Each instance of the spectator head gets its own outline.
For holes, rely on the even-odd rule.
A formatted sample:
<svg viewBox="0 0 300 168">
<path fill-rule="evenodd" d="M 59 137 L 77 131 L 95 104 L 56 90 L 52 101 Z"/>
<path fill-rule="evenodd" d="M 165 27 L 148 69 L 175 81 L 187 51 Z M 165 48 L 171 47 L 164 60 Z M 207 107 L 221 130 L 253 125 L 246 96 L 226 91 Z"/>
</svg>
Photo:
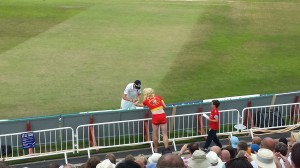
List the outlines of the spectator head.
<svg viewBox="0 0 300 168">
<path fill-rule="evenodd" d="M 105 160 L 101 162 L 98 164 L 97 164 L 96 168 L 114 168 L 115 166 L 111 163 L 109 159 L 105 159 Z"/>
<path fill-rule="evenodd" d="M 169 154 L 173 153 L 172 152 L 170 148 L 164 148 L 162 151 L 162 155 Z"/>
<path fill-rule="evenodd" d="M 148 161 L 146 157 L 142 154 L 140 154 L 136 157 L 136 161 L 139 161 L 137 163 L 140 161 L 142 161 L 144 165 L 147 165 Z"/>
<path fill-rule="evenodd" d="M 115 168 L 141 168 L 139 164 L 132 160 L 124 160 L 124 161 L 117 164 Z"/>
<path fill-rule="evenodd" d="M 86 168 L 96 168 L 97 164 L 101 163 L 100 162 L 100 161 L 99 157 L 95 156 L 93 156 L 87 160 L 86 164 Z"/>
<path fill-rule="evenodd" d="M 257 154 L 253 154 L 252 157 L 252 159 L 256 162 L 259 167 L 265 168 L 270 167 L 275 168 L 276 166 L 274 160 L 274 156 L 273 151 L 270 150 L 265 148 L 262 148 L 258 150 Z"/>
<path fill-rule="evenodd" d="M 237 152 L 239 152 L 241 150 L 247 151 L 248 147 L 248 145 L 246 141 L 241 140 L 241 141 L 238 142 L 237 148 Z"/>
<path fill-rule="evenodd" d="M 162 155 L 158 153 L 154 153 L 148 158 L 148 162 L 151 163 L 157 163 L 159 159 Z"/>
<path fill-rule="evenodd" d="M 76 168 L 74 165 L 70 164 L 66 164 L 66 166 L 65 164 L 63 168 Z"/>
<path fill-rule="evenodd" d="M 206 153 L 204 151 L 200 150 L 195 150 L 191 157 L 191 158 L 188 159 L 188 167 L 191 168 L 206 167 L 210 166 L 210 165 L 206 158 Z"/>
<path fill-rule="evenodd" d="M 217 109 L 219 107 L 220 103 L 218 100 L 212 100 L 212 106 L 215 106 Z"/>
<path fill-rule="evenodd" d="M 184 163 L 180 156 L 169 153 L 169 154 L 162 155 L 159 159 L 157 164 L 157 168 L 173 167 L 174 168 L 184 168 Z"/>
<path fill-rule="evenodd" d="M 290 137 L 291 144 L 295 143 L 296 142 L 300 142 L 300 132 L 292 132 L 291 135 L 291 139 Z"/>
<path fill-rule="evenodd" d="M 221 154 L 221 148 L 218 146 L 212 146 L 210 149 L 210 151 L 212 151 L 216 153 L 219 158 Z"/>
<path fill-rule="evenodd" d="M 190 152 L 190 154 L 193 154 L 195 150 L 199 150 L 199 144 L 197 143 L 191 143 L 187 146 Z"/>
<path fill-rule="evenodd" d="M 129 154 L 127 155 L 126 156 L 124 160 L 126 160 L 124 161 L 130 160 L 134 161 L 135 159 L 133 155 Z"/>
<path fill-rule="evenodd" d="M 262 139 L 260 137 L 256 136 L 257 137 L 253 137 L 252 142 L 252 144 L 256 144 L 260 146 L 261 144 Z"/>
<path fill-rule="evenodd" d="M 257 153 L 260 148 L 261 147 L 257 144 L 252 144 L 250 145 L 251 153 Z"/>
<path fill-rule="evenodd" d="M 145 168 L 146 166 L 146 165 L 143 160 L 139 159 L 136 159 L 135 161 L 141 168 Z"/>
<path fill-rule="evenodd" d="M 288 140 L 286 138 L 282 137 L 281 139 L 280 137 L 278 141 L 284 143 L 286 145 L 288 145 Z"/>
<path fill-rule="evenodd" d="M 208 168 L 221 168 L 223 164 L 221 159 L 219 158 L 215 152 L 211 151 L 206 155 L 206 158 L 210 165 Z"/>
<path fill-rule="evenodd" d="M 231 146 L 226 146 L 228 147 L 223 148 L 229 151 L 230 155 L 230 159 L 232 159 L 236 157 L 236 153 L 237 154 L 235 149 Z"/>
<path fill-rule="evenodd" d="M 56 163 L 50 163 L 47 168 L 59 168 L 61 166 Z M 1 166 L 0 165 L 0 167 L 1 167 Z"/>
<path fill-rule="evenodd" d="M 244 157 L 247 152 L 243 150 L 241 150 L 237 153 L 236 158 L 240 157 Z"/>
<path fill-rule="evenodd" d="M 225 163 L 226 168 L 253 168 L 252 164 L 249 162 L 245 156 L 241 157 L 239 157 L 232 159 Z"/>
<path fill-rule="evenodd" d="M 2 161 L 0 161 L 0 168 L 11 168 L 8 164 Z"/>
<path fill-rule="evenodd" d="M 275 148 L 275 152 L 279 152 L 284 156 L 286 156 L 288 151 L 288 146 L 281 142 L 277 143 L 276 142 Z"/>
<path fill-rule="evenodd" d="M 275 142 L 272 138 L 268 137 L 267 137 L 263 139 L 261 143 L 261 148 L 265 148 L 270 150 L 273 151 L 274 151 L 275 147 Z"/>
<path fill-rule="evenodd" d="M 111 163 L 116 164 L 116 158 L 114 154 L 112 153 L 108 153 L 107 155 L 106 153 L 105 159 L 109 159 Z"/>
<path fill-rule="evenodd" d="M 231 136 L 230 141 L 232 147 L 236 149 L 239 141 L 238 137 L 234 136 Z"/>
<path fill-rule="evenodd" d="M 292 148 L 291 151 L 291 159 L 293 163 L 295 168 L 300 168 L 300 158 L 299 160 L 300 152 L 300 143 L 298 142 L 299 143 L 295 143 Z"/>
<path fill-rule="evenodd" d="M 224 162 L 226 162 L 230 160 L 230 153 L 227 149 L 223 149 L 221 152 L 221 160 Z"/>
</svg>

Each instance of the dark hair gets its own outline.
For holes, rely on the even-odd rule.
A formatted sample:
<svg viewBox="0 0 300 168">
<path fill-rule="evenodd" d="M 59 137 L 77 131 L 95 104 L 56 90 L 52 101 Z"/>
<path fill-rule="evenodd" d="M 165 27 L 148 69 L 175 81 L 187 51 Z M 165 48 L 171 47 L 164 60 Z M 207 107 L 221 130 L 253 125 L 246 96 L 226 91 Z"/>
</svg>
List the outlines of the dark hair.
<svg viewBox="0 0 300 168">
<path fill-rule="evenodd" d="M 213 105 L 214 105 L 218 108 L 220 104 L 221 103 L 217 100 L 212 100 Z"/>
<path fill-rule="evenodd" d="M 162 155 L 168 154 L 172 153 L 171 149 L 169 148 L 164 148 L 162 151 Z"/>
<path fill-rule="evenodd" d="M 299 143 L 295 143 L 292 148 L 291 151 L 291 159 L 295 166 L 295 168 L 300 168 L 300 158 L 299 160 L 300 152 L 300 143 L 298 142 Z"/>
<path fill-rule="evenodd" d="M 224 149 L 228 150 L 230 154 L 230 158 L 232 159 L 236 157 L 236 153 L 237 154 L 235 149 L 231 146 L 230 145 L 224 148 Z"/>
<path fill-rule="evenodd" d="M 97 164 L 101 163 L 100 162 L 100 161 L 99 157 L 95 156 L 93 156 L 87 160 L 86 164 L 86 168 L 95 168 Z"/>
<path fill-rule="evenodd" d="M 111 163 L 116 164 L 116 158 L 113 153 L 110 153 L 106 154 L 105 158 L 110 160 Z"/>
<path fill-rule="evenodd" d="M 276 144 L 275 147 L 275 152 L 279 152 L 284 156 L 286 156 L 288 149 L 287 145 L 286 145 L 282 142 L 280 142 Z"/>
<path fill-rule="evenodd" d="M 238 142 L 237 147 L 240 149 L 238 150 L 242 150 L 247 151 L 248 149 L 248 145 L 246 141 L 241 140 L 241 141 Z"/>
<path fill-rule="evenodd" d="M 286 145 L 288 145 L 288 140 L 287 139 L 282 137 L 283 138 L 279 138 L 279 142 L 281 142 L 285 144 Z"/>
<path fill-rule="evenodd" d="M 51 163 L 49 164 L 48 164 L 47 168 L 59 168 L 61 166 L 56 163 Z M 1 167 L 1 166 L 0 165 L 0 167 Z"/>
<path fill-rule="evenodd" d="M 130 160 L 134 161 L 135 159 L 135 157 L 133 155 L 129 154 L 125 156 L 125 161 Z"/>
<path fill-rule="evenodd" d="M 86 163 L 85 163 L 83 164 L 78 168 L 86 168 Z"/>
<path fill-rule="evenodd" d="M 0 167 L 3 168 L 11 168 L 8 164 L 2 161 L 0 161 Z"/>
<path fill-rule="evenodd" d="M 126 161 L 118 163 L 116 166 L 116 168 L 141 168 L 139 164 L 132 160 L 126 160 Z"/>
<path fill-rule="evenodd" d="M 225 164 L 226 168 L 253 168 L 252 164 L 247 160 L 247 157 L 238 157 L 233 159 L 232 159 L 226 162 Z"/>
<path fill-rule="evenodd" d="M 193 154 L 195 150 L 199 150 L 199 144 L 197 143 L 192 143 L 188 145 L 188 148 L 191 153 L 192 154 Z"/>
<path fill-rule="evenodd" d="M 156 166 L 158 168 L 184 168 L 184 163 L 180 156 L 173 154 L 165 154 L 167 155 L 162 155 L 159 159 Z"/>
</svg>

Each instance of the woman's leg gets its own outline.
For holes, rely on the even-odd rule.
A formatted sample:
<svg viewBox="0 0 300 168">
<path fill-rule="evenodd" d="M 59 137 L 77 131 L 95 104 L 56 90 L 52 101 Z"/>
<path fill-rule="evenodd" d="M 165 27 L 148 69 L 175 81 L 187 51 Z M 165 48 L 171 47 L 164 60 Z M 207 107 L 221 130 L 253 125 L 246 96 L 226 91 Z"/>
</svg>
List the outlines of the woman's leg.
<svg viewBox="0 0 300 168">
<path fill-rule="evenodd" d="M 152 135 L 153 137 L 152 138 L 154 145 L 154 152 L 157 153 L 158 151 L 158 131 L 159 125 L 156 125 L 152 124 L 152 131 L 153 129 Z"/>
<path fill-rule="evenodd" d="M 167 124 L 161 124 L 160 126 L 162 131 L 163 137 L 163 141 L 165 149 L 166 148 L 168 148 L 169 143 L 168 139 L 167 128 Z"/>
</svg>

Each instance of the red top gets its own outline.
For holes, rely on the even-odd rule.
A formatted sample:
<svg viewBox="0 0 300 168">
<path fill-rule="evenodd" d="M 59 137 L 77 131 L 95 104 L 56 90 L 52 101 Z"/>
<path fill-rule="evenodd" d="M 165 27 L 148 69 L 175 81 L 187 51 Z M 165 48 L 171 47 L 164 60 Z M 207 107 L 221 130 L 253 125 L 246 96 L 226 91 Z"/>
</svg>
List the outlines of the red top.
<svg viewBox="0 0 300 168">
<path fill-rule="evenodd" d="M 160 96 L 153 96 L 155 97 L 147 98 L 147 99 L 143 101 L 143 105 L 146 106 L 148 106 L 150 110 L 157 108 L 163 108 L 162 99 Z"/>
<path fill-rule="evenodd" d="M 210 124 L 210 129 L 214 130 L 218 130 L 219 122 L 219 113 L 218 108 L 211 110 L 210 119 L 212 120 L 216 120 L 217 118 L 218 122 L 214 122 L 210 121 L 209 126 Z"/>
</svg>

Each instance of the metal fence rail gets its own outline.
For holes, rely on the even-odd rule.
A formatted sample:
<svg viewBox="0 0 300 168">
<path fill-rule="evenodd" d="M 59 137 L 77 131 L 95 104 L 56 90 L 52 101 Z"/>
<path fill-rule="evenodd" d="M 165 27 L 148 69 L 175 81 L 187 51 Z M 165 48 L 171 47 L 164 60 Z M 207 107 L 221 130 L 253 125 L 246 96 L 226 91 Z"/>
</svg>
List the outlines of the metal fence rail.
<svg viewBox="0 0 300 168">
<path fill-rule="evenodd" d="M 133 145 L 150 144 L 153 152 L 153 144 L 150 139 L 151 125 L 150 127 L 151 119 L 152 118 L 143 119 L 122 121 L 111 122 L 90 124 L 82 125 L 78 126 L 76 130 L 77 140 L 77 152 L 82 151 L 87 151 L 90 158 L 90 150 L 97 150 L 102 148 L 106 148 L 119 147 Z M 174 147 L 176 151 L 175 141 L 189 138 L 202 137 L 207 136 L 206 132 L 209 130 L 208 121 L 202 117 L 202 113 L 195 113 L 193 114 L 187 114 L 181 115 L 167 116 L 168 124 L 168 133 L 169 141 L 173 142 Z M 235 109 L 227 110 L 220 111 L 220 129 L 218 130 L 218 134 L 231 134 L 237 131 L 234 127 L 234 125 L 239 124 L 239 111 Z M 207 114 L 210 114 L 210 112 L 203 112 Z"/>
<path fill-rule="evenodd" d="M 300 120 L 299 113 L 299 109 L 300 103 L 292 103 L 290 104 L 282 104 L 265 106 L 249 107 L 243 109 L 242 114 L 242 118 L 245 119 L 243 124 L 247 127 L 244 131 L 250 131 L 250 129 L 273 129 L 282 128 L 299 124 Z"/>
<path fill-rule="evenodd" d="M 60 128 L 42 130 L 39 130 L 27 132 L 21 132 L 17 133 L 7 134 L 0 135 L 0 149 L 1 147 L 0 159 L 7 161 L 18 160 L 37 157 L 47 156 L 51 155 L 64 154 L 67 164 L 67 159 L 66 157 L 67 153 L 75 152 L 74 143 L 74 130 L 69 127 L 64 127 Z M 32 141 L 33 148 L 28 148 L 24 147 L 25 142 L 24 138 L 23 138 L 25 134 L 34 137 Z"/>
<path fill-rule="evenodd" d="M 90 150 L 95 149 L 97 150 L 103 148 L 121 147 L 126 146 L 136 145 L 149 144 L 152 146 L 152 142 L 146 137 L 149 137 L 149 128 L 151 121 L 150 117 L 146 119 L 128 120 L 124 121 L 120 121 L 100 123 L 81 125 L 76 128 L 76 132 L 77 152 L 82 151 L 87 151 L 90 158 Z"/>
<path fill-rule="evenodd" d="M 167 116 L 168 124 L 168 134 L 169 140 L 173 141 L 174 145 L 178 139 L 179 140 L 188 139 L 192 138 L 203 137 L 207 136 L 207 133 L 209 129 L 209 124 L 208 120 L 204 117 L 201 115 L 204 113 L 208 115 L 209 117 L 210 113 L 211 112 L 202 112 L 203 113 L 198 113 L 188 114 L 181 115 Z M 239 111 L 235 109 L 231 109 L 229 110 L 225 110 L 219 111 L 220 115 L 220 119 L 219 126 L 218 135 L 225 135 L 232 134 L 239 131 L 234 127 L 234 126 L 239 124 L 239 120 L 240 116 Z M 173 146 L 176 147 L 175 145 Z"/>
</svg>

